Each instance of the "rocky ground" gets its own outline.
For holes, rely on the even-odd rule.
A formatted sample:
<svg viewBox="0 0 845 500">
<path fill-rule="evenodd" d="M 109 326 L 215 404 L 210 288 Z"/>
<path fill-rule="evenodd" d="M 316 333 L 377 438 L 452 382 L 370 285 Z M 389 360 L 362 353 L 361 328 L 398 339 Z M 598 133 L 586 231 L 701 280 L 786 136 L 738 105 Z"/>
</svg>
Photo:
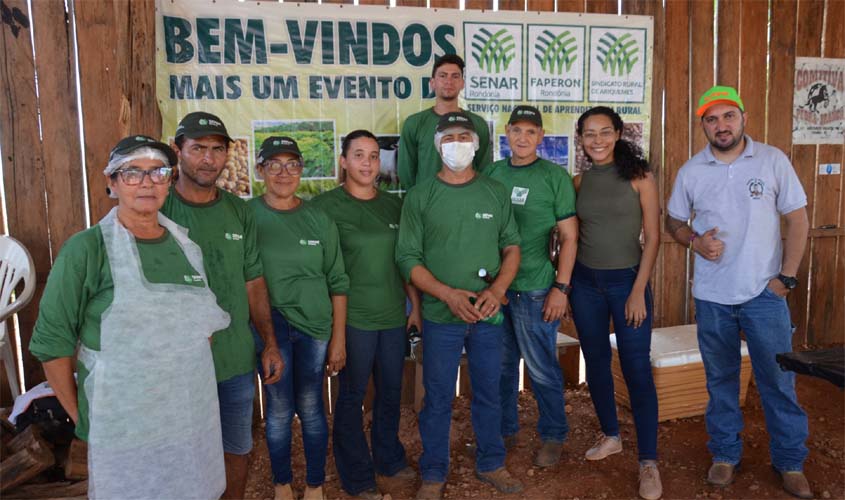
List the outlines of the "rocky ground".
<svg viewBox="0 0 845 500">
<path fill-rule="evenodd" d="M 593 443 L 599 429 L 586 386 L 566 391 L 567 409 L 571 430 L 560 465 L 541 470 L 532 465 L 533 452 L 540 442 L 535 429 L 537 418 L 536 405 L 530 393 L 521 394 L 519 402 L 522 428 L 517 448 L 508 453 L 507 467 L 525 482 L 525 491 L 518 495 L 504 495 L 474 478 L 473 459 L 466 448 L 473 439 L 467 398 L 459 398 L 455 400 L 451 436 L 451 471 L 445 491 L 445 498 L 609 499 L 637 497 L 637 468 L 635 434 L 630 412 L 620 407 L 619 412 L 624 451 L 599 462 L 587 462 L 582 455 Z M 771 467 L 762 409 L 757 391 L 751 386 L 745 409 L 745 453 L 741 468 L 733 485 L 724 490 L 708 485 L 704 478 L 711 459 L 705 445 L 707 438 L 702 417 L 673 420 L 660 424 L 658 446 L 665 498 L 732 498 L 753 499 L 790 498 L 780 487 L 780 480 Z M 817 498 L 845 499 L 845 393 L 826 381 L 799 375 L 797 387 L 800 401 L 809 415 L 810 437 L 808 444 L 810 451 L 805 470 Z M 252 463 L 246 498 L 272 499 L 273 493 L 267 449 L 262 429 L 256 429 Z M 421 452 L 416 413 L 410 408 L 403 408 L 400 434 L 413 468 Z M 295 479 L 293 488 L 300 493 L 304 487 L 304 460 L 298 424 L 295 423 L 293 462 Z M 401 484 L 388 480 L 380 483 L 382 491 L 397 499 L 412 498 L 420 482 Z M 328 460 L 325 492 L 328 499 L 349 498 L 341 489 L 330 451 Z"/>
</svg>

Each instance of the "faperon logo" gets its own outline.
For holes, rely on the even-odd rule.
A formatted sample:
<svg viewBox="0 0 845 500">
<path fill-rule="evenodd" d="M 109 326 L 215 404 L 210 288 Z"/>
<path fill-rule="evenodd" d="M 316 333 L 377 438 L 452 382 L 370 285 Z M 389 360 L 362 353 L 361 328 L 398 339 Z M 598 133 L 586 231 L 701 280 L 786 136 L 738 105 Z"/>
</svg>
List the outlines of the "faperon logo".
<svg viewBox="0 0 845 500">
<path fill-rule="evenodd" d="M 597 49 L 599 53 L 598 60 L 601 64 L 604 71 L 612 76 L 621 76 L 630 74 L 639 59 L 640 48 L 637 42 L 630 33 L 625 33 L 619 36 L 614 35 L 613 33 L 607 32 L 599 39 L 599 45 Z"/>
<path fill-rule="evenodd" d="M 546 28 L 536 40 L 534 57 L 539 61 L 542 70 L 555 75 L 560 75 L 566 71 L 568 72 L 578 57 L 578 48 L 575 36 L 568 29 L 556 35 Z"/>
<path fill-rule="evenodd" d="M 513 34 L 504 28 L 500 29 L 494 33 L 486 28 L 481 28 L 472 38 L 472 49 L 471 54 L 473 58 L 478 63 L 479 67 L 488 73 L 496 74 L 507 70 L 516 55 L 516 47 Z"/>
</svg>

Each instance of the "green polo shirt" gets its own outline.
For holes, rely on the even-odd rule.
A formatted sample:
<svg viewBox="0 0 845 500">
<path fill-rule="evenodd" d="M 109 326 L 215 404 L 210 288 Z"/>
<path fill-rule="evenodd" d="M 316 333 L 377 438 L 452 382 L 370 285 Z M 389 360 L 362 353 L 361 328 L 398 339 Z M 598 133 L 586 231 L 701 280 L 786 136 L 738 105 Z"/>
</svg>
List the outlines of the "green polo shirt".
<svg viewBox="0 0 845 500">
<path fill-rule="evenodd" d="M 101 325 L 102 316 L 114 299 L 114 286 L 111 269 L 100 226 L 96 225 L 69 238 L 62 247 L 51 269 L 39 306 L 38 316 L 29 345 L 30 352 L 42 362 L 75 355 L 78 343 L 94 351 L 100 351 Z M 154 240 L 135 240 L 144 276 L 150 283 L 173 284 L 201 287 L 205 286 L 202 278 L 190 264 L 178 243 L 170 233 L 166 232 L 162 237 Z M 80 439 L 87 440 L 89 426 L 87 398 L 84 389 L 84 383 L 88 373 L 82 362 L 77 362 L 78 407 L 79 417 L 75 432 Z"/>
<path fill-rule="evenodd" d="M 521 261 L 519 271 L 510 288 L 516 291 L 527 291 L 548 288 L 555 279 L 556 271 L 549 258 L 549 233 L 558 221 L 575 216 L 575 190 L 570 176 L 562 167 L 547 160 L 539 158 L 529 165 L 521 166 L 513 166 L 508 159 L 499 160 L 484 170 L 485 174 L 503 184 L 509 193 L 521 239 Z"/>
<path fill-rule="evenodd" d="M 489 286 L 478 275 L 479 268 L 485 268 L 492 277 L 499 273 L 501 261 L 501 250 L 507 246 L 519 245 L 520 239 L 509 196 L 502 184 L 486 176 L 477 175 L 470 182 L 458 185 L 447 184 L 436 176 L 417 185 L 408 192 L 404 202 L 396 250 L 396 260 L 405 279 L 409 281 L 412 268 L 419 265 L 429 270 L 437 280 L 451 287 L 477 292 Z M 425 293 L 423 299 L 423 315 L 425 319 L 439 323 L 463 323 L 461 319 L 451 313 L 447 304 Z"/>
<path fill-rule="evenodd" d="M 173 187 L 160 212 L 189 231 L 187 236 L 202 249 L 205 270 L 211 290 L 215 293 L 219 307 L 230 314 L 231 322 L 229 327 L 213 334 L 212 350 L 217 381 L 221 382 L 254 370 L 256 357 L 253 337 L 249 325 L 249 306 L 246 288 L 246 283 L 262 276 L 263 271 L 258 252 L 255 219 L 245 202 L 229 192 L 218 189 L 216 199 L 206 204 L 194 204 L 181 197 Z"/>
</svg>

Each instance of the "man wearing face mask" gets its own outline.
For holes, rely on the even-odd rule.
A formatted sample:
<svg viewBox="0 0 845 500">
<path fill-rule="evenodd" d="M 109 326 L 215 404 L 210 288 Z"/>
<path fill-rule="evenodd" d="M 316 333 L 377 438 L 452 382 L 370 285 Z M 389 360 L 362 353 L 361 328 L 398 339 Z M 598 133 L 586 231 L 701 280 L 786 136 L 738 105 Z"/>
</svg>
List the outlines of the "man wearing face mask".
<svg viewBox="0 0 845 500">
<path fill-rule="evenodd" d="M 500 304 L 519 267 L 520 257 L 520 239 L 508 194 L 502 184 L 485 176 L 480 176 L 470 167 L 478 148 L 479 138 L 471 119 L 462 112 L 445 113 L 439 120 L 433 143 L 442 159 L 442 167 L 435 177 L 422 181 L 408 192 L 403 208 L 396 251 L 396 260 L 404 278 L 423 292 L 423 382 L 425 390 L 424 405 L 419 417 L 419 427 L 423 448 L 419 463 L 423 483 L 416 498 L 440 498 L 449 468 L 449 435 L 452 403 L 459 362 L 464 347 L 468 358 L 473 395 L 471 411 L 477 446 L 475 476 L 504 493 L 520 492 L 523 485 L 504 468 L 505 450 L 500 430 L 501 412 L 498 389 L 502 362 L 502 333 Z M 484 276 L 496 278 L 487 283 Z"/>
</svg>

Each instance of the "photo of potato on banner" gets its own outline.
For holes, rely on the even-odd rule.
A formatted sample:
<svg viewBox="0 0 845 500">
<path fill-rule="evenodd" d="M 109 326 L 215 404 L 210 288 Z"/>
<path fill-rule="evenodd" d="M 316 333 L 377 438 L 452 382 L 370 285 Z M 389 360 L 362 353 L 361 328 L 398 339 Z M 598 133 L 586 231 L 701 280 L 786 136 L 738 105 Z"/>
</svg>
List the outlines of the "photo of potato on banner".
<svg viewBox="0 0 845 500">
<path fill-rule="evenodd" d="M 492 126 L 490 135 L 500 156 L 508 156 L 507 144 L 500 139 L 513 106 L 530 103 L 541 110 L 547 138 L 540 152 L 570 171 L 576 167 L 573 120 L 589 108 L 599 104 L 613 107 L 628 122 L 641 124 L 637 143 L 649 145 L 652 74 L 653 24 L 652 17 L 585 14 L 425 9 L 405 7 L 300 4 L 268 2 L 216 2 L 212 0 L 156 1 L 156 91 L 162 117 L 162 137 L 172 136 L 179 120 L 190 111 L 207 111 L 221 117 L 234 141 L 218 185 L 244 198 L 264 194 L 264 181 L 255 177 L 255 148 L 266 136 L 284 134 L 296 138 L 306 163 L 299 194 L 307 198 L 338 185 L 338 158 L 341 138 L 354 129 L 368 129 L 380 138 L 382 168 L 378 186 L 396 192 L 402 188 L 395 168 L 404 118 L 435 104 L 429 83 L 434 61 L 443 54 L 458 54 L 466 61 L 465 86 L 459 101 L 462 108 L 480 115 Z"/>
</svg>

